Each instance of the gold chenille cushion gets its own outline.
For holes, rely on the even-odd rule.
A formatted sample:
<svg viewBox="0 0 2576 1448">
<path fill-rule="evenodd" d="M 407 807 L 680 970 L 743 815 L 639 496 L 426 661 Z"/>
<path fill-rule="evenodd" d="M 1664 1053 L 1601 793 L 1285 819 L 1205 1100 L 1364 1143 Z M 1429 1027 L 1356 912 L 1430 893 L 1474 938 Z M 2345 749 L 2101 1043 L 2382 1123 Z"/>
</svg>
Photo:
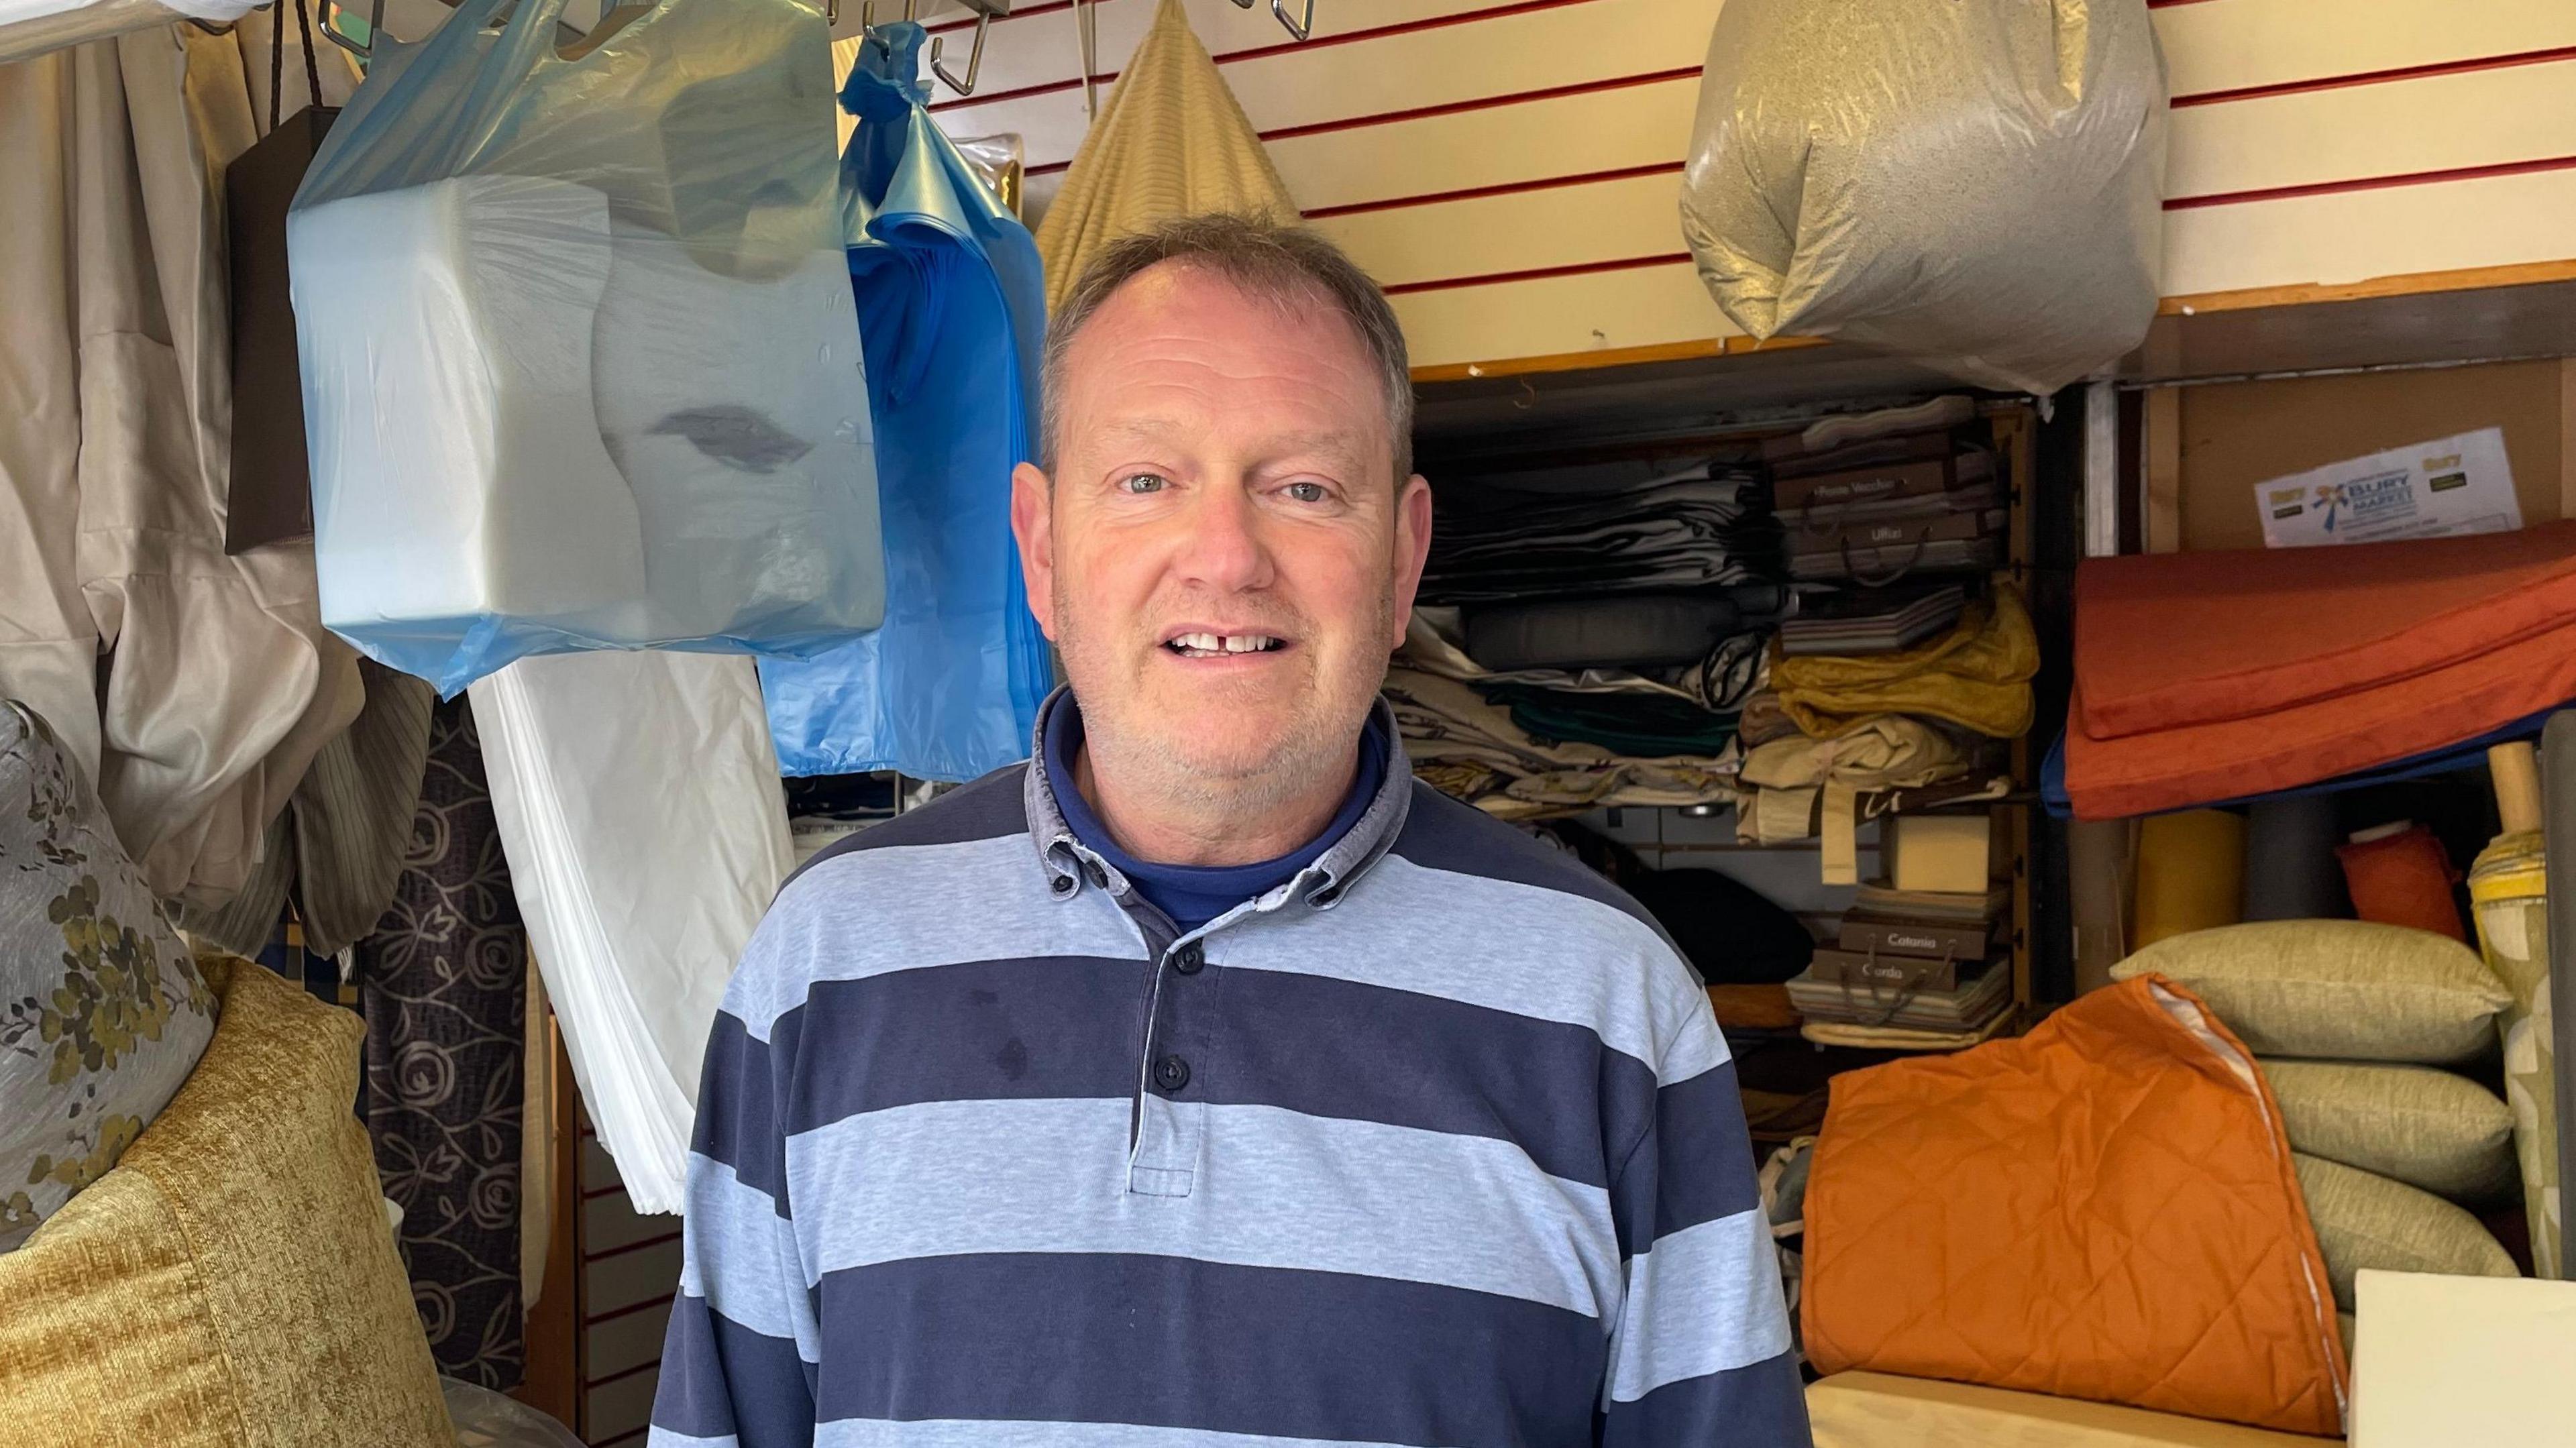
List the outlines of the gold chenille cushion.
<svg viewBox="0 0 2576 1448">
<path fill-rule="evenodd" d="M 214 1037 L 186 1083 L 109 1172 L 75 1196 L 0 1265 L 0 1438 L 50 1448 L 215 1448 L 453 1448 L 436 1372 L 386 1218 L 368 1140 L 354 1113 L 362 1024 L 258 965 L 204 962 L 223 1003 Z"/>
</svg>

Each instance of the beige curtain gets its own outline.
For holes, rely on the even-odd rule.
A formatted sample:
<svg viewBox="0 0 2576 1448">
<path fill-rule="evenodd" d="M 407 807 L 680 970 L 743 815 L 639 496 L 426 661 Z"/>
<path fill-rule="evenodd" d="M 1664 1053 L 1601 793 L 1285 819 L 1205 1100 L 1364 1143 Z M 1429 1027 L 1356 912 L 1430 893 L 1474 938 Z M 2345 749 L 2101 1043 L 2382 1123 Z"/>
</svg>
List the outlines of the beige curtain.
<svg viewBox="0 0 2576 1448">
<path fill-rule="evenodd" d="M 233 559 L 221 549 L 228 478 L 230 379 L 220 180 L 224 165 L 254 142 L 266 108 L 255 109 L 243 48 L 255 40 L 264 94 L 266 39 L 172 25 L 0 67 L 0 425 L 0 691 L 43 714 L 97 783 L 114 825 L 157 893 L 204 905 L 237 892 L 257 860 L 263 835 L 321 746 L 355 718 L 363 698 L 354 654 L 320 627 L 310 545 L 279 545 Z"/>
</svg>

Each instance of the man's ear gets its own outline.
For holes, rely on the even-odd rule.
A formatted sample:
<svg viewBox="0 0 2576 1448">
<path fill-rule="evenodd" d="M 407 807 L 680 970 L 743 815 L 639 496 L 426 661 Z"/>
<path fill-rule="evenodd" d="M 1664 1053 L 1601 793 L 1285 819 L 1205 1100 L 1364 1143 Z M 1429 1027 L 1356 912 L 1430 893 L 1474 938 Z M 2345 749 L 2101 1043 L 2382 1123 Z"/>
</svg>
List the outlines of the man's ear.
<svg viewBox="0 0 2576 1448">
<path fill-rule="evenodd" d="M 1392 615 L 1390 624 L 1394 634 L 1387 644 L 1389 653 L 1403 645 L 1420 580 L 1425 569 L 1432 528 L 1432 502 L 1430 486 L 1424 477 L 1415 473 L 1400 487 L 1395 516 L 1395 547 Z"/>
<path fill-rule="evenodd" d="M 1021 562 L 1028 607 L 1050 642 L 1058 638 L 1053 612 L 1054 541 L 1052 536 L 1051 481 L 1035 465 L 1023 462 L 1013 469 L 1012 480 L 1011 522 Z"/>
</svg>

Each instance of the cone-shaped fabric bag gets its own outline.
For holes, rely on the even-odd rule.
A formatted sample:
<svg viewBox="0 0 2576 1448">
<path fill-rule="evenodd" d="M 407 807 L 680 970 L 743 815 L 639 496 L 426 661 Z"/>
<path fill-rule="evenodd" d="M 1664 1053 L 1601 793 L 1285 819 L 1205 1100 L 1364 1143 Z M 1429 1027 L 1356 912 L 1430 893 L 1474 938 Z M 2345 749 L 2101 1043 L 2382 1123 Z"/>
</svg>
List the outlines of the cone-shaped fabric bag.
<svg viewBox="0 0 2576 1448">
<path fill-rule="evenodd" d="M 1188 23 L 1179 0 L 1162 0 L 1157 16 L 1106 101 L 1036 233 L 1051 313 L 1058 308 L 1091 255 L 1110 242 L 1172 217 L 1213 212 L 1262 213 L 1293 223 L 1300 215 L 1252 126 Z"/>
</svg>

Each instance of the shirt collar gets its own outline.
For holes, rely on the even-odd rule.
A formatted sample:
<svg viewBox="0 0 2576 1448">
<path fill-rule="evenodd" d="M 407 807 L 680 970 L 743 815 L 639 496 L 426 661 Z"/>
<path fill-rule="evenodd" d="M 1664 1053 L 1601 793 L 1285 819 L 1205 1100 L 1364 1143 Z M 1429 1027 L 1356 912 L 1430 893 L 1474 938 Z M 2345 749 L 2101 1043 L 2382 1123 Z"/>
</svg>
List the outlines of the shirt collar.
<svg viewBox="0 0 2576 1448">
<path fill-rule="evenodd" d="M 1391 849 L 1409 813 L 1414 778 L 1391 708 L 1383 698 L 1376 698 L 1371 708 L 1387 742 L 1386 769 L 1378 792 L 1346 834 L 1290 882 L 1285 894 L 1318 909 L 1334 906 L 1352 884 Z M 1024 803 L 1033 841 L 1054 898 L 1070 899 L 1088 882 L 1123 897 L 1129 884 L 1111 863 L 1083 844 L 1068 824 L 1057 798 L 1058 782 L 1049 775 L 1044 742 L 1050 716 L 1059 708 L 1078 708 L 1068 686 L 1058 686 L 1041 705 L 1032 741 L 1032 754 L 1024 782 Z"/>
</svg>

